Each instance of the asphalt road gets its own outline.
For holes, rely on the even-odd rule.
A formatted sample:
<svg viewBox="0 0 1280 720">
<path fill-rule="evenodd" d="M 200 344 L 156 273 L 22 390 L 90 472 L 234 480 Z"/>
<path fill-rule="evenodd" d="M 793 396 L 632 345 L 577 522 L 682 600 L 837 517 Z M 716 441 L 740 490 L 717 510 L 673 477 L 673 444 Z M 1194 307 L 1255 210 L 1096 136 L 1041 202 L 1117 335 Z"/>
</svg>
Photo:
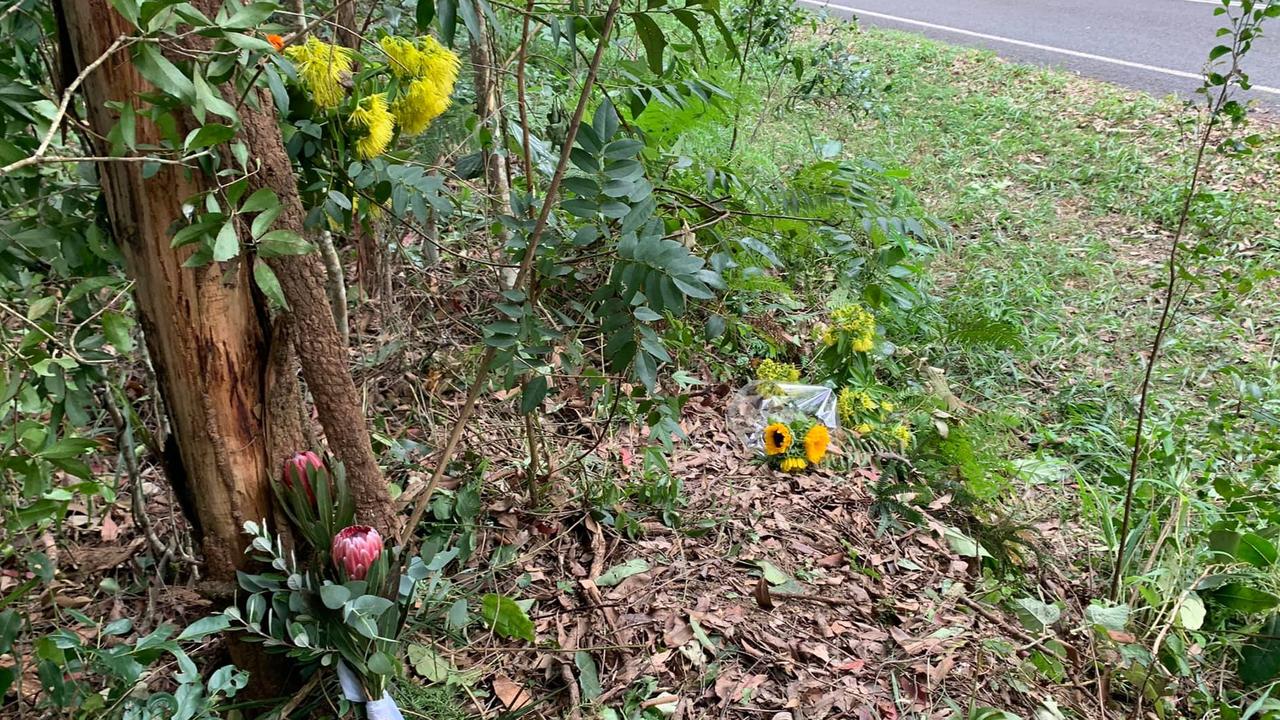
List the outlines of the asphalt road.
<svg viewBox="0 0 1280 720">
<path fill-rule="evenodd" d="M 827 8 L 832 15 L 857 17 L 862 24 L 910 31 L 952 43 L 988 48 L 1011 60 L 1072 70 L 1081 74 L 1160 95 L 1194 96 L 1210 49 L 1218 44 L 1215 33 L 1225 20 L 1212 14 L 1217 0 L 796 0 L 802 6 L 812 9 Z M 1255 89 L 1246 95 L 1273 110 L 1280 107 L 1280 17 L 1263 22 L 1272 35 L 1257 40 L 1243 63 Z"/>
</svg>

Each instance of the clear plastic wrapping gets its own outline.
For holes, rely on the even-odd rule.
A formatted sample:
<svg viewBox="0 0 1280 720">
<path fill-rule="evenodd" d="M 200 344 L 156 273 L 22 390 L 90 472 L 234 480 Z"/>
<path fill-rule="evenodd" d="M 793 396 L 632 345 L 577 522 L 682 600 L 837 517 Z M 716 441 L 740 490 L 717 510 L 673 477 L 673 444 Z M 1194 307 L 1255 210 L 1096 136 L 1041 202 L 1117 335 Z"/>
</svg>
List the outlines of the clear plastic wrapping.
<svg viewBox="0 0 1280 720">
<path fill-rule="evenodd" d="M 727 411 L 727 423 L 729 428 L 744 445 L 755 451 L 763 451 L 763 430 L 770 421 L 777 421 L 787 423 L 804 418 L 814 419 L 824 424 L 834 433 L 839 427 L 835 393 L 830 387 L 771 381 L 757 381 L 745 386 L 731 397 Z"/>
</svg>

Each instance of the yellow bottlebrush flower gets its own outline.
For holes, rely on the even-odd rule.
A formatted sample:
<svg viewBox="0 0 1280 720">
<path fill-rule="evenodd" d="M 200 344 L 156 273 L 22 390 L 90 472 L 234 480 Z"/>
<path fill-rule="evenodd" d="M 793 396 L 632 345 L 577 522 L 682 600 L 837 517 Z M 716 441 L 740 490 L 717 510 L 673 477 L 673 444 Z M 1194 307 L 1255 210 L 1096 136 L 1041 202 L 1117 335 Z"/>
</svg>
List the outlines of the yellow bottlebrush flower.
<svg viewBox="0 0 1280 720">
<path fill-rule="evenodd" d="M 350 49 L 320 41 L 314 37 L 309 37 L 305 43 L 285 48 L 284 55 L 293 62 L 300 81 L 311 95 L 316 105 L 325 109 L 333 108 L 340 104 L 344 95 L 342 84 L 343 75 L 351 71 L 353 54 Z"/>
<path fill-rule="evenodd" d="M 851 346 L 857 352 L 870 352 L 874 346 L 874 339 L 870 336 L 861 336 L 854 339 Z"/>
<path fill-rule="evenodd" d="M 899 442 L 900 446 L 904 449 L 908 447 L 912 440 L 912 435 L 908 427 L 902 424 L 898 424 L 892 429 L 890 434 Z"/>
<path fill-rule="evenodd" d="M 858 392 L 851 388 L 847 387 L 841 390 L 837 399 L 837 413 L 842 422 L 846 423 L 850 423 L 857 417 L 858 411 Z"/>
<path fill-rule="evenodd" d="M 820 463 L 826 454 L 830 441 L 830 433 L 826 426 L 820 422 L 809 429 L 804 438 L 805 454 L 808 462 L 816 465 Z"/>
<path fill-rule="evenodd" d="M 766 454 L 770 456 L 777 455 L 787 451 L 793 443 L 793 436 L 789 427 L 782 423 L 771 423 L 764 429 L 764 442 Z"/>
<path fill-rule="evenodd" d="M 415 135 L 426 129 L 432 121 L 448 109 L 460 67 L 460 60 L 454 52 L 444 47 L 432 37 L 424 36 L 413 42 L 403 38 L 389 36 L 380 41 L 380 47 L 387 55 L 389 68 L 396 77 L 410 81 L 390 108 L 402 130 L 406 135 Z"/>
<path fill-rule="evenodd" d="M 402 92 L 393 104 L 391 110 L 405 135 L 415 135 L 424 131 L 433 120 L 445 112 L 451 104 L 449 94 L 441 91 L 435 81 L 427 78 L 413 80 L 406 91 Z"/>
<path fill-rule="evenodd" d="M 363 159 L 375 157 L 385 152 L 394 134 L 394 119 L 388 108 L 385 95 L 379 93 L 365 97 L 352 112 L 349 118 L 350 124 L 363 133 L 355 142 L 356 155 Z"/>
<path fill-rule="evenodd" d="M 894 404 L 888 401 L 882 401 L 880 404 L 881 409 L 887 412 L 892 412 L 895 408 Z"/>
<path fill-rule="evenodd" d="M 411 40 L 394 36 L 386 36 L 379 41 L 379 46 L 388 58 L 388 67 L 397 78 L 415 78 L 420 77 L 420 62 L 422 54 Z"/>
<path fill-rule="evenodd" d="M 762 381 L 795 382 L 800 379 L 800 370 L 792 364 L 779 362 L 769 359 L 765 359 L 759 365 L 756 372 L 757 379 Z"/>
<path fill-rule="evenodd" d="M 867 436 L 873 432 L 873 426 L 866 422 L 856 425 L 855 432 L 860 436 Z"/>
<path fill-rule="evenodd" d="M 797 473 L 804 470 L 807 466 L 806 459 L 795 457 L 790 457 L 782 460 L 779 467 L 783 472 L 792 473 Z"/>
</svg>

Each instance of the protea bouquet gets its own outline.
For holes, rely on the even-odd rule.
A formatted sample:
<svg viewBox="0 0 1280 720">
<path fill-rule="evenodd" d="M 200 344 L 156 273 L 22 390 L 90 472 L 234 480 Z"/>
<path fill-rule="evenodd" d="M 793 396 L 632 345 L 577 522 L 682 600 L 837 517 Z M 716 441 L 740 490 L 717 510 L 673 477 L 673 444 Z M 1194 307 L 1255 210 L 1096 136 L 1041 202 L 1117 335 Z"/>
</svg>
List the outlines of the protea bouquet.
<svg viewBox="0 0 1280 720">
<path fill-rule="evenodd" d="M 245 630 L 249 638 L 304 662 L 311 672 L 334 667 L 347 702 L 366 702 L 367 715 L 374 720 L 393 720 L 402 717 L 386 690 L 388 678 L 400 672 L 398 642 L 418 581 L 427 575 L 427 567 L 417 556 L 404 563 L 398 548 L 388 547 L 378 529 L 354 523 L 354 507 L 340 463 L 326 462 L 313 452 L 301 452 L 288 459 L 276 488 L 278 498 L 296 532 L 301 548 L 286 549 L 283 539 L 260 523 L 245 523 L 245 530 L 252 538 L 248 552 L 271 570 L 258 574 L 240 573 L 240 586 L 248 594 L 242 605 L 226 609 L 226 616 Z"/>
</svg>

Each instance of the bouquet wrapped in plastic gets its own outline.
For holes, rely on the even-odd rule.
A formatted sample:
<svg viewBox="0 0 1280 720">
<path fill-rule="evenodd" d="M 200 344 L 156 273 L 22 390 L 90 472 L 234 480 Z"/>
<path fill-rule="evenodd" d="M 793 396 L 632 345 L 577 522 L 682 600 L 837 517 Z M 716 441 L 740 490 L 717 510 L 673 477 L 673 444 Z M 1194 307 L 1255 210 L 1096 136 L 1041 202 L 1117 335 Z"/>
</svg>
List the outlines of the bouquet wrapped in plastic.
<svg viewBox="0 0 1280 720">
<path fill-rule="evenodd" d="M 763 454 L 767 461 L 785 472 L 799 472 L 822 462 L 830 445 L 832 432 L 839 428 L 835 392 L 827 387 L 766 379 L 754 382 L 744 387 L 731 398 L 727 412 L 728 426 L 748 448 Z"/>
</svg>

